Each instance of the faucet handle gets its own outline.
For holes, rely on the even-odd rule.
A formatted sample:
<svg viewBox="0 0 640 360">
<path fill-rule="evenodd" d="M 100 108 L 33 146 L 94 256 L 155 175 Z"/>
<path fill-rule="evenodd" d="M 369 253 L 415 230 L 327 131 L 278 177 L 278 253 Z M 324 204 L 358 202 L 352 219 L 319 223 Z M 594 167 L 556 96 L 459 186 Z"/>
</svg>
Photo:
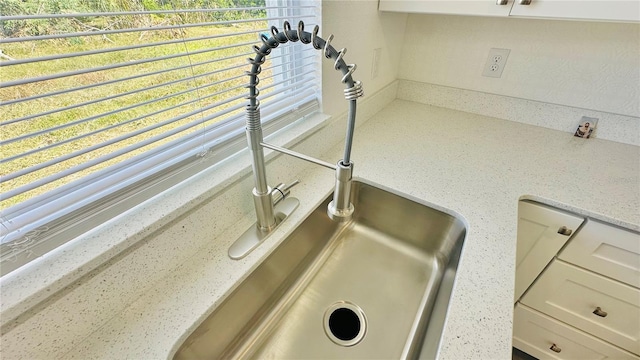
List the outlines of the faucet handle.
<svg viewBox="0 0 640 360">
<path fill-rule="evenodd" d="M 281 183 L 277 185 L 273 188 L 271 193 L 272 197 L 273 204 L 275 205 L 281 201 L 285 198 L 290 194 L 290 189 L 301 182 L 297 179 L 288 185 Z"/>
<path fill-rule="evenodd" d="M 288 195 L 289 192 L 291 188 L 299 184 L 301 180 L 297 179 L 290 184 L 285 186 L 282 190 Z"/>
</svg>

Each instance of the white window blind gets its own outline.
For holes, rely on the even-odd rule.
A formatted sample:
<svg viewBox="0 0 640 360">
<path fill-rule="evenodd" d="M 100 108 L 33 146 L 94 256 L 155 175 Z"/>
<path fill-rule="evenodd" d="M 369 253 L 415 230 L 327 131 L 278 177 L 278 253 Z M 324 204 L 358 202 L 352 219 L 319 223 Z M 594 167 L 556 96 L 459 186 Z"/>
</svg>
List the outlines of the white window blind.
<svg viewBox="0 0 640 360">
<path fill-rule="evenodd" d="M 187 168 L 200 169 L 246 147 L 244 136 L 244 113 L 248 64 L 246 58 L 255 56 L 251 46 L 260 44 L 259 33 L 270 34 L 270 26 L 281 28 L 285 19 L 295 24 L 302 19 L 309 28 L 318 23 L 320 9 L 314 1 L 260 0 L 168 1 L 118 2 L 128 5 L 128 9 L 95 9 L 96 1 L 22 1 L 23 7 L 2 9 L 0 108 L 0 150 L 0 203 L 1 219 L 0 268 L 4 274 L 60 245 L 87 228 L 86 219 L 99 213 L 103 220 L 121 211 L 110 208 L 122 199 L 147 193 L 150 187 L 171 177 L 177 182 L 185 176 L 173 176 Z M 291 43 L 274 50 L 264 65 L 260 80 L 260 99 L 265 127 L 274 131 L 318 109 L 319 80 L 318 51 L 298 43 Z M 75 4 L 73 8 L 60 9 L 60 4 Z"/>
</svg>

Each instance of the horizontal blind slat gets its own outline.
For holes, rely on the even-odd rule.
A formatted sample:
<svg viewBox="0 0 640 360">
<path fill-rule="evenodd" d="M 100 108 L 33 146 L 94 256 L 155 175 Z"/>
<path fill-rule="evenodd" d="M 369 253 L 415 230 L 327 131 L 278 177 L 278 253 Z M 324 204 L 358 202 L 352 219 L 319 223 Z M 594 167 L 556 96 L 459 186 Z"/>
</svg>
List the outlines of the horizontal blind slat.
<svg viewBox="0 0 640 360">
<path fill-rule="evenodd" d="M 226 34 L 222 34 L 192 38 L 184 38 L 160 42 L 126 46 L 93 50 L 80 52 L 52 55 L 33 58 L 13 60 L 7 60 L 0 62 L 0 67 L 4 67 L 11 66 L 29 64 L 44 61 L 50 61 L 76 57 L 88 56 L 114 52 L 141 49 L 150 47 L 161 46 L 176 44 L 182 44 L 188 42 L 207 40 L 215 39 L 234 36 L 253 34 L 268 31 L 270 29 L 258 29 L 256 30 Z"/>
<path fill-rule="evenodd" d="M 50 97 L 77 91 L 90 89 L 96 87 L 113 84 L 125 81 L 143 78 L 144 77 L 161 74 L 172 71 L 187 69 L 197 66 L 204 65 L 216 62 L 234 59 L 235 58 L 248 56 L 254 54 L 254 52 L 247 52 L 241 54 L 195 63 L 172 68 L 159 70 L 147 73 L 139 74 L 127 77 L 86 85 L 78 87 L 45 93 L 17 99 L 4 101 L 0 103 L 0 107 L 35 100 L 46 97 Z M 12 122 L 2 122 L 0 125 L 5 125 Z"/>
<path fill-rule="evenodd" d="M 244 46 L 249 46 L 255 44 L 255 42 L 245 42 L 247 43 L 242 43 L 194 51 L 141 60 L 137 60 L 108 65 L 92 68 L 62 73 L 24 79 L 0 83 L 0 88 L 5 88 L 37 82 L 50 80 L 79 75 L 95 72 L 143 64 L 182 57 L 228 49 Z"/>
<path fill-rule="evenodd" d="M 170 10 L 156 10 L 138 11 L 116 12 L 72 13 L 74 14 L 42 14 L 22 15 L 0 16 L 0 21 L 21 20 L 39 19 L 60 18 L 94 17 L 99 16 L 115 16 L 138 15 L 165 14 L 188 13 L 201 13 L 218 12 L 241 11 L 264 10 L 275 10 L 279 9 L 288 10 L 315 9 L 318 6 L 297 6 L 294 5 L 290 6 L 277 6 L 255 7 L 229 8 L 178 9 Z"/>
<path fill-rule="evenodd" d="M 201 112 L 231 101 L 242 99 L 246 95 L 240 95 L 225 100 L 225 101 L 191 111 L 181 115 L 155 124 L 124 135 L 119 136 L 98 144 L 93 145 L 84 149 L 58 157 L 54 159 L 39 164 L 4 176 L 2 181 L 8 181 L 45 168 L 60 162 L 68 160 L 91 152 L 96 150 L 116 143 L 130 138 L 134 136 L 140 135 L 161 127 L 165 126 L 191 116 L 196 115 Z M 198 124 L 202 122 L 199 118 L 198 120 L 192 123 Z M 134 150 L 147 145 L 141 145 L 133 149 Z M 54 182 L 59 178 L 55 178 Z M 107 161 L 113 158 L 108 158 Z M 170 133 L 171 131 L 166 132 Z"/>
<path fill-rule="evenodd" d="M 106 162 L 113 159 L 148 145 L 179 133 L 188 129 L 202 124 L 202 120 L 197 120 L 166 132 L 120 149 L 107 155 L 88 161 L 50 176 L 45 177 L 15 189 L 0 194 L 0 198 L 4 199 L 8 199 L 37 188 L 49 183 L 94 166 L 100 163 Z M 212 115 L 208 117 L 210 119 L 245 107 L 245 104 L 240 104 L 223 111 L 219 114 Z M 296 83 L 287 87 L 288 89 L 300 87 L 300 83 Z M 264 96 L 265 99 L 276 95 L 278 93 L 270 93 Z M 307 83 L 313 82 L 316 79 L 310 78 Z M 235 98 L 234 100 L 242 99 L 244 95 Z M 203 118 L 206 122 L 207 117 Z M 307 86 L 314 86 L 312 84 Z"/>
<path fill-rule="evenodd" d="M 188 89 L 162 97 L 150 100 L 108 112 L 81 119 L 20 136 L 0 141 L 0 146 L 7 145 L 22 140 L 88 122 L 95 119 L 128 110 L 189 92 L 195 90 L 221 84 L 227 81 L 241 78 L 245 76 L 244 74 L 231 77 L 215 82 L 206 85 Z M 115 99 L 121 97 L 181 82 L 194 80 L 194 79 L 246 66 L 243 64 L 210 72 L 196 76 L 187 77 L 166 83 L 159 84 L 149 87 L 118 94 L 103 98 L 48 111 L 13 120 L 0 124 L 0 126 L 10 124 L 60 112 L 96 103 Z M 274 67 L 273 66 L 263 68 L 266 70 Z M 303 59 L 311 58 L 313 56 L 309 56 Z"/>
<path fill-rule="evenodd" d="M 119 82 L 135 79 L 146 76 L 155 75 L 167 72 L 186 69 L 201 65 L 252 55 L 254 53 L 243 53 L 243 54 L 196 63 L 144 74 L 88 85 L 45 94 L 29 98 L 19 99 L 12 101 L 6 101 L 0 104 L 0 107 L 30 100 L 34 100 L 42 97 L 66 94 L 72 92 Z M 44 112 L 0 122 L 0 126 L 3 126 L 32 119 L 38 117 L 72 109 L 82 106 L 88 105 L 103 101 L 110 100 L 127 95 L 135 93 L 135 90 L 130 92 L 120 93 L 107 97 L 73 105 Z M 147 90 L 161 86 L 179 82 L 188 81 L 196 78 L 226 71 L 233 69 L 248 66 L 245 64 L 223 68 L 216 71 L 180 79 L 174 82 L 155 85 L 151 87 L 143 88 L 140 90 Z M 288 55 L 279 55 L 277 56 L 272 56 L 270 60 L 281 58 Z M 305 49 L 302 53 L 314 51 L 312 49 Z M 310 56 L 306 56 L 301 59 L 308 59 Z"/>
<path fill-rule="evenodd" d="M 93 145 L 84 149 L 58 157 L 50 160 L 3 176 L 3 181 L 8 181 L 45 168 L 53 165 L 91 152 L 96 150 L 148 132 L 197 114 L 203 111 L 215 108 L 221 105 L 237 100 L 243 99 L 246 95 L 245 94 L 225 99 L 224 101 L 211 104 L 186 113 L 124 135 L 119 136 L 102 143 Z M 26 190 L 15 193 L 10 191 L 0 196 L 6 199 L 38 187 L 43 185 L 39 185 L 34 187 L 25 186 Z M 271 97 L 303 83 L 299 81 L 292 85 L 283 88 L 279 91 L 267 94 L 264 98 Z M 269 85 L 263 88 L 266 90 L 291 80 L 291 78 L 280 82 Z M 190 123 L 185 129 L 198 125 L 203 122 L 203 118 Z M 153 142 L 175 134 L 174 130 L 170 130 L 165 133 L 166 135 Z M 295 76 L 294 78 L 305 76 L 313 72 L 313 70 Z M 146 141 L 144 144 L 134 148 L 130 151 L 136 150 L 147 145 Z M 117 150 L 118 155 L 108 158 L 106 161 L 121 155 Z M 60 177 L 57 177 L 46 182 L 57 181 Z M 80 171 L 87 168 L 85 167 L 76 171 Z M 245 87 L 242 85 L 235 88 Z M 4 197 L 5 194 L 12 194 Z M 243 107 L 241 105 L 238 109 Z"/>
<path fill-rule="evenodd" d="M 129 91 L 102 98 L 51 110 L 44 112 L 31 115 L 9 121 L 8 124 L 31 120 L 35 118 L 70 110 L 81 107 L 116 99 L 122 97 L 179 83 L 193 80 L 198 78 L 247 66 L 242 64 L 203 74 L 193 77 L 186 77 L 165 83 L 158 84 L 148 87 Z M 56 127 L 48 128 L 42 131 L 28 134 L 8 140 L 0 141 L 0 146 L 48 132 L 58 130 L 86 122 L 90 120 L 111 114 L 115 112 L 120 112 L 151 103 L 161 99 L 165 99 L 169 96 L 166 96 L 161 98 L 152 100 L 122 108 L 109 113 L 105 113 L 61 125 Z M 171 95 L 173 96 L 185 93 L 194 89 L 188 89 Z M 236 79 L 242 76 L 237 76 L 227 79 Z"/>
<path fill-rule="evenodd" d="M 19 42 L 23 42 L 43 40 L 59 39 L 86 36 L 90 36 L 105 35 L 136 32 L 149 31 L 183 29 L 195 27 L 206 26 L 228 25 L 232 24 L 270 21 L 277 20 L 288 20 L 290 17 L 273 17 L 269 18 L 265 18 L 224 21 L 209 22 L 186 24 L 134 28 L 110 30 L 105 30 L 86 32 L 80 32 L 60 34 L 55 34 L 17 38 L 0 38 L 0 44 Z M 303 15 L 296 17 L 300 19 L 314 17 L 310 15 L 308 16 Z"/>
<path fill-rule="evenodd" d="M 201 124 L 202 120 L 198 120 L 166 132 L 120 149 L 107 155 L 83 163 L 50 176 L 38 180 L 10 191 L 0 194 L 0 198 L 7 199 L 37 188 L 49 183 L 94 166 L 101 163 L 106 162 L 120 156 L 161 140 L 167 137 L 174 135 L 187 129 Z M 245 105 L 241 104 L 226 110 L 227 112 L 240 109 Z M 241 95 L 234 100 L 242 99 Z M 102 147 L 107 145 L 98 144 Z M 200 112 L 200 109 L 195 112 Z"/>
<path fill-rule="evenodd" d="M 221 84 L 228 81 L 237 79 L 246 76 L 245 74 L 235 76 L 205 85 L 187 89 L 182 91 L 146 101 L 108 112 L 95 115 L 58 126 L 45 129 L 41 131 L 32 133 L 6 140 L 0 141 L 0 146 L 15 142 L 72 126 L 80 125 L 102 117 L 129 110 L 190 92 Z M 141 120 L 147 117 L 153 116 L 172 109 L 188 105 L 210 97 L 215 96 L 244 87 L 246 85 L 240 85 L 211 94 L 204 98 L 198 98 L 181 103 L 169 108 L 162 109 L 109 126 L 61 141 L 6 158 L 0 159 L 0 164 L 50 149 L 57 146 L 84 138 L 134 122 Z M 280 72 L 264 78 L 265 80 L 277 76 L 284 74 L 286 72 Z M 298 70 L 308 65 L 306 64 L 293 69 Z M 163 86 L 171 84 L 171 82 L 158 85 Z M 274 66 L 263 68 L 266 70 L 274 67 Z M 236 67 L 246 67 L 246 65 L 239 65 Z M 309 56 L 301 59 L 307 59 L 314 56 Z M 153 87 L 143 89 L 147 90 Z M 194 78 L 186 78 L 189 80 Z"/>
</svg>

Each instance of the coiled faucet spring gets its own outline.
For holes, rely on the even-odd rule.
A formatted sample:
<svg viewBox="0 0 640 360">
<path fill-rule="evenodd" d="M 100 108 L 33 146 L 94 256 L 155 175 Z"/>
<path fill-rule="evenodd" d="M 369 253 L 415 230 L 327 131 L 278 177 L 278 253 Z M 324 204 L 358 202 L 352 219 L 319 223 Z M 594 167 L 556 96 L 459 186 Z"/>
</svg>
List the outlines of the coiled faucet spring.
<svg viewBox="0 0 640 360">
<path fill-rule="evenodd" d="M 256 86 L 260 83 L 258 76 L 261 72 L 262 68 L 267 56 L 271 53 L 272 49 L 276 48 L 281 44 L 300 41 L 305 44 L 312 44 L 315 49 L 319 50 L 323 50 L 324 56 L 329 59 L 334 58 L 334 69 L 344 72 L 341 81 L 349 86 L 344 92 L 345 98 L 350 101 L 358 98 L 364 95 L 361 82 L 352 80 L 352 75 L 357 68 L 356 64 L 346 64 L 343 59 L 347 51 L 346 47 L 336 51 L 331 45 L 334 36 L 330 35 L 326 41 L 318 36 L 319 26 L 315 25 L 312 33 L 304 32 L 304 24 L 301 20 L 298 24 L 297 30 L 292 30 L 289 22 L 285 20 L 282 33 L 274 25 L 270 29 L 272 37 L 268 37 L 264 34 L 260 34 L 260 38 L 263 44 L 262 47 L 253 46 L 256 56 L 247 60 L 253 65 L 252 70 L 245 73 L 250 77 L 250 84 L 247 86 L 250 90 L 250 95 L 246 98 L 251 101 L 247 110 L 258 110 L 260 103 L 258 97 L 260 92 Z"/>
<path fill-rule="evenodd" d="M 304 31 L 304 23 L 300 20 L 296 30 L 292 30 L 289 22 L 284 21 L 282 33 L 274 26 L 270 27 L 271 37 L 261 34 L 262 47 L 254 45 L 253 49 L 256 54 L 254 58 L 247 58 L 252 67 L 250 71 L 246 72 L 250 79 L 248 87 L 250 94 L 246 97 L 250 102 L 246 109 L 247 128 L 260 128 L 260 102 L 258 98 L 260 92 L 257 86 L 260 80 L 258 76 L 266 59 L 273 49 L 284 43 L 300 41 L 305 44 L 311 44 L 316 50 L 322 50 L 325 57 L 329 59 L 334 59 L 334 69 L 342 72 L 343 76 L 340 81 L 347 85 L 343 95 L 349 102 L 348 122 L 344 154 L 342 163 L 348 166 L 350 162 L 350 155 L 355 127 L 356 99 L 364 95 L 361 81 L 353 81 L 352 75 L 357 68 L 356 64 L 347 64 L 343 59 L 347 51 L 346 47 L 337 52 L 331 45 L 334 35 L 330 35 L 326 41 L 317 35 L 320 27 L 316 25 L 311 33 Z"/>
</svg>

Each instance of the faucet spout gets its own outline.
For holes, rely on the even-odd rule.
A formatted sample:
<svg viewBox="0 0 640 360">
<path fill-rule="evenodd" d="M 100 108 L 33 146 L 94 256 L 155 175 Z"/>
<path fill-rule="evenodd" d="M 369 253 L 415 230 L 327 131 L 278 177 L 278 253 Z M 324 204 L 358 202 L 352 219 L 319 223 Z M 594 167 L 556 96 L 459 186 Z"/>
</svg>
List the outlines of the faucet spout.
<svg viewBox="0 0 640 360">
<path fill-rule="evenodd" d="M 253 46 L 256 56 L 248 59 L 252 66 L 251 71 L 246 73 L 249 77 L 249 103 L 246 108 L 246 134 L 252 159 L 255 187 L 252 192 L 257 218 L 256 227 L 248 231 L 232 245 L 229 253 L 232 258 L 239 259 L 245 256 L 263 240 L 280 223 L 297 207 L 296 199 L 283 200 L 286 195 L 278 186 L 275 191 L 267 185 L 264 156 L 264 147 L 303 159 L 335 170 L 336 182 L 333 201 L 329 205 L 327 211 L 328 216 L 335 221 L 343 222 L 351 219 L 355 207 L 350 203 L 350 195 L 353 167 L 350 157 L 355 126 L 356 98 L 363 96 L 362 82 L 353 80 L 352 75 L 356 68 L 356 64 L 347 64 L 343 59 L 347 49 L 336 50 L 330 45 L 334 35 L 330 35 L 326 41 L 318 36 L 319 27 L 315 26 L 312 33 L 304 32 L 304 23 L 300 21 L 296 30 L 292 30 L 290 24 L 284 21 L 284 31 L 280 32 L 276 27 L 271 27 L 271 37 L 261 34 L 262 47 Z M 259 89 L 257 87 L 259 80 L 258 76 L 262 71 L 261 66 L 274 48 L 289 41 L 312 45 L 315 49 L 323 51 L 324 57 L 334 60 L 334 68 L 342 72 L 342 81 L 347 87 L 344 91 L 345 98 L 350 102 L 344 156 L 335 166 L 326 162 L 286 149 L 264 143 L 260 115 Z M 273 207 L 277 201 L 283 210 L 278 210 Z"/>
<path fill-rule="evenodd" d="M 355 210 L 350 202 L 350 192 L 353 169 L 353 164 L 350 159 L 355 127 L 356 99 L 364 95 L 361 82 L 353 80 L 352 75 L 357 68 L 356 64 L 347 64 L 343 59 L 347 49 L 336 50 L 331 45 L 333 34 L 325 40 L 317 36 L 320 27 L 315 26 L 312 33 L 304 32 L 304 24 L 301 20 L 298 24 L 297 29 L 291 29 L 291 25 L 284 21 L 284 31 L 280 32 L 275 26 L 271 28 L 271 38 L 261 34 L 262 47 L 254 46 L 256 57 L 248 61 L 253 65 L 252 70 L 246 74 L 250 76 L 249 87 L 249 103 L 247 107 L 247 136 L 253 159 L 253 167 L 256 186 L 253 191 L 254 200 L 259 229 L 269 231 L 276 222 L 274 217 L 273 204 L 270 200 L 271 189 L 267 186 L 264 161 L 263 147 L 265 147 L 324 166 L 334 168 L 336 172 L 336 181 L 334 199 L 328 206 L 328 216 L 335 221 L 348 221 Z M 322 50 L 325 58 L 334 60 L 334 68 L 342 72 L 343 76 L 341 80 L 347 87 L 344 91 L 344 96 L 349 102 L 349 111 L 343 160 L 339 161 L 335 167 L 327 163 L 293 151 L 264 143 L 263 141 L 257 85 L 259 81 L 258 76 L 261 72 L 261 66 L 272 50 L 280 45 L 289 41 L 310 44 L 317 50 Z"/>
</svg>

